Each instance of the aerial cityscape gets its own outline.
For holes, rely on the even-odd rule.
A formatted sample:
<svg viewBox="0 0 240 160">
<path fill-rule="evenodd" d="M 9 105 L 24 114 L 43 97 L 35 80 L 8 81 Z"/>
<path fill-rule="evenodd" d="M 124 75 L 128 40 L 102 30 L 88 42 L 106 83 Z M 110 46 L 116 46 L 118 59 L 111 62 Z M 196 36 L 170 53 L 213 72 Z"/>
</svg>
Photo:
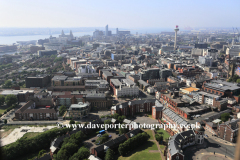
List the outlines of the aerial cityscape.
<svg viewBox="0 0 240 160">
<path fill-rule="evenodd" d="M 3 0 L 0 4 L 0 16 L 2 20 L 0 27 L 0 160 L 7 160 L 149 160 L 240 160 L 240 141 L 239 137 L 240 113 L 240 24 L 234 17 L 239 17 L 240 13 L 238 7 L 240 2 L 233 0 L 231 5 L 220 0 L 218 5 L 205 0 L 198 2 L 186 0 L 176 6 L 174 2 L 150 0 L 149 2 L 141 1 L 124 1 L 119 4 L 105 0 L 101 1 L 90 0 L 89 2 L 77 1 L 38 1 L 22 0 L 26 3 L 14 0 L 7 1 Z M 208 6 L 210 10 L 207 15 L 204 10 L 204 6 Z M 227 15 L 220 9 L 229 9 Z M 154 12 L 158 7 L 160 12 Z M 198 13 L 194 9 L 203 11 Z"/>
</svg>

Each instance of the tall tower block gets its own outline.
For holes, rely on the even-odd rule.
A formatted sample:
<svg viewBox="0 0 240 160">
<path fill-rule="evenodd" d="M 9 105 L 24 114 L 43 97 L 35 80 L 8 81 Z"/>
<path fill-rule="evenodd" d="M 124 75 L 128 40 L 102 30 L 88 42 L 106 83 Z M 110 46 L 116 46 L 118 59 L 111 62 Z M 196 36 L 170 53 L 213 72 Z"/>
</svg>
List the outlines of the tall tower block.
<svg viewBox="0 0 240 160">
<path fill-rule="evenodd" d="M 105 36 L 108 36 L 108 25 L 106 25 L 105 30 Z"/>
<path fill-rule="evenodd" d="M 174 28 L 175 33 L 175 37 L 174 48 L 174 52 L 176 49 L 177 37 L 177 33 L 179 30 L 178 26 L 177 24 L 175 30 Z"/>
</svg>

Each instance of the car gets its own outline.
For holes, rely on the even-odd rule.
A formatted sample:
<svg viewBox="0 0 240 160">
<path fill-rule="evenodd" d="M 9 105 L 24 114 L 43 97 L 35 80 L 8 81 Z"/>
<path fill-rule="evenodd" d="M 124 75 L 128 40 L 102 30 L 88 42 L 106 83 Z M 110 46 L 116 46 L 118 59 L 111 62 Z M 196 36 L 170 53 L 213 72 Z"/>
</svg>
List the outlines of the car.
<svg viewBox="0 0 240 160">
<path fill-rule="evenodd" d="M 97 140 L 94 139 L 90 142 L 95 142 Z"/>
<path fill-rule="evenodd" d="M 103 135 L 99 134 L 98 133 L 97 137 L 101 137 Z"/>
<path fill-rule="evenodd" d="M 112 138 L 111 134 L 110 136 L 109 134 L 109 138 Z"/>
<path fill-rule="evenodd" d="M 121 134 L 118 134 L 118 136 L 121 136 Z"/>
<path fill-rule="evenodd" d="M 204 136 L 208 138 L 208 135 L 204 134 L 206 135 Z"/>
<path fill-rule="evenodd" d="M 200 115 L 196 115 L 196 118 L 201 117 Z"/>
</svg>

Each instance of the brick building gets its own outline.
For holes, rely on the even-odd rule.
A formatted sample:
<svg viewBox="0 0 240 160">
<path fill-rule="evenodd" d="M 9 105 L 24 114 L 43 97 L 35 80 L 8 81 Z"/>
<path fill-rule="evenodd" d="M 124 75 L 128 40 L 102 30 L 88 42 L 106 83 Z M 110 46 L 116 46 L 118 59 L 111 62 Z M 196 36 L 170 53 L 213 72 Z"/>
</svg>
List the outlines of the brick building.
<svg viewBox="0 0 240 160">
<path fill-rule="evenodd" d="M 238 123 L 240 120 L 240 119 L 233 119 L 235 120 L 228 121 L 219 125 L 218 124 L 217 131 L 218 137 L 219 137 L 225 140 L 230 142 L 235 143 L 237 142 L 237 137 L 239 128 L 239 124 Z"/>
<path fill-rule="evenodd" d="M 155 99 L 149 99 L 147 100 L 138 100 L 126 102 L 116 106 L 111 107 L 111 113 L 112 115 L 116 113 L 127 116 L 128 115 L 132 115 L 132 116 L 136 114 L 137 113 L 145 113 L 149 112 L 152 113 L 152 107 L 155 105 L 156 101 Z"/>
<path fill-rule="evenodd" d="M 27 77 L 25 80 L 26 88 L 34 87 L 38 87 L 42 88 L 47 86 L 51 81 L 51 76 L 49 75 L 38 75 L 35 77 Z"/>
<path fill-rule="evenodd" d="M 37 103 L 31 100 L 32 101 L 29 101 L 19 109 L 15 112 L 15 118 L 18 120 L 56 120 L 58 119 L 57 112 L 55 109 L 49 109 L 48 107 L 44 107 L 40 108 L 35 104 Z"/>
</svg>

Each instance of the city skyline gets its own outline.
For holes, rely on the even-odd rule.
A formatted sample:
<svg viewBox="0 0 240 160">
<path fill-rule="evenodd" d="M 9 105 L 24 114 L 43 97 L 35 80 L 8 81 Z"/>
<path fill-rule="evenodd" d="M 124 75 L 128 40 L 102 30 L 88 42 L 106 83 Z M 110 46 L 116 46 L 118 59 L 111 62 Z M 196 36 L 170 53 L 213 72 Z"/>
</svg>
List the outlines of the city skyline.
<svg viewBox="0 0 240 160">
<path fill-rule="evenodd" d="M 234 0 L 227 3 L 224 1 L 195 1 L 193 4 L 192 1 L 186 0 L 180 2 L 178 1 L 159 1 L 153 0 L 147 1 L 121 1 L 121 3 L 115 3 L 107 0 L 99 1 L 91 0 L 93 1 L 58 1 L 54 0 L 50 1 L 34 1 L 24 0 L 20 1 L 12 0 L 9 1 L 3 0 L 0 3 L 0 16 L 1 22 L 0 27 L 7 27 L 34 28 L 38 27 L 42 28 L 47 27 L 58 27 L 62 28 L 71 27 L 97 27 L 109 25 L 112 28 L 159 28 L 171 28 L 177 24 L 182 29 L 186 28 L 205 27 L 236 27 L 240 26 L 240 23 L 235 20 L 236 15 L 240 15 L 240 11 L 236 8 L 240 5 L 240 1 Z"/>
</svg>

